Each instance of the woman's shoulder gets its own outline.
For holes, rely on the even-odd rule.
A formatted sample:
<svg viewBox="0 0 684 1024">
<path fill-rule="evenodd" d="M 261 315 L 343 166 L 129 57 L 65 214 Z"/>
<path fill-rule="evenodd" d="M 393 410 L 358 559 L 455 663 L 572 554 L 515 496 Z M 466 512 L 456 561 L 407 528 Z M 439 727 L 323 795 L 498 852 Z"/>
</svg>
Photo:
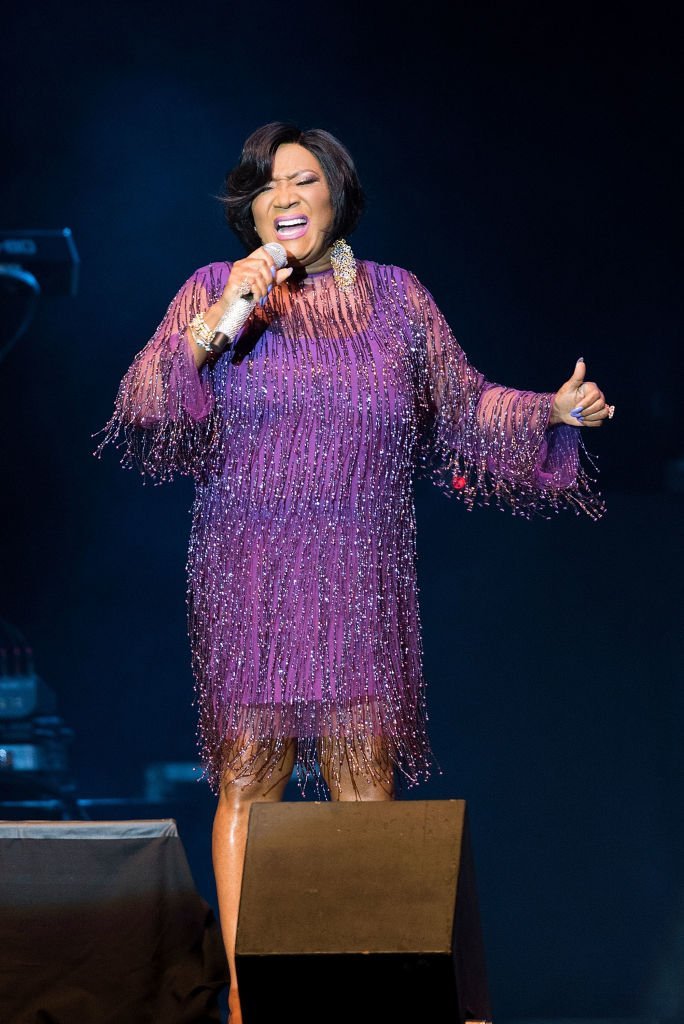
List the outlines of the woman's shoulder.
<svg viewBox="0 0 684 1024">
<path fill-rule="evenodd" d="M 229 275 L 232 265 L 232 261 L 218 261 L 206 264 L 196 269 L 188 278 L 189 281 L 199 282 L 226 281 Z"/>
<path fill-rule="evenodd" d="M 380 286 L 384 285 L 402 293 L 411 298 L 427 291 L 413 271 L 398 265 L 380 263 L 368 260 L 361 261 L 371 279 Z"/>
<path fill-rule="evenodd" d="M 379 276 L 398 278 L 399 279 L 414 276 L 410 270 L 394 264 L 382 263 L 366 259 L 357 261 L 372 274 Z"/>
<path fill-rule="evenodd" d="M 178 289 L 177 298 L 188 298 L 202 301 L 203 292 L 213 297 L 220 295 L 227 281 L 232 263 L 227 261 L 209 263 L 197 268 L 187 276 Z"/>
<path fill-rule="evenodd" d="M 379 281 L 391 281 L 408 286 L 415 286 L 420 284 L 414 272 L 404 267 L 394 264 L 377 262 L 370 260 L 360 260 L 359 262 L 365 267 L 370 276 Z"/>
</svg>

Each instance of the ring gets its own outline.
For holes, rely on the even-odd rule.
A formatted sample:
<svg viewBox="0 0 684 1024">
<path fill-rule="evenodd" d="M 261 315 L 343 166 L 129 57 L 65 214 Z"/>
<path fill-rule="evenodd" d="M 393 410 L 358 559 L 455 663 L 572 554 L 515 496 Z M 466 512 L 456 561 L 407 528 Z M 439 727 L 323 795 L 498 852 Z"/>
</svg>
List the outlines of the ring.
<svg viewBox="0 0 684 1024">
<path fill-rule="evenodd" d="M 609 407 L 608 405 L 608 418 L 612 420 L 615 411 L 615 407 L 614 405 L 610 405 Z"/>
<path fill-rule="evenodd" d="M 241 296 L 245 296 L 251 292 L 253 287 L 253 282 L 250 278 L 250 280 L 244 281 L 241 287 L 240 294 Z"/>
</svg>

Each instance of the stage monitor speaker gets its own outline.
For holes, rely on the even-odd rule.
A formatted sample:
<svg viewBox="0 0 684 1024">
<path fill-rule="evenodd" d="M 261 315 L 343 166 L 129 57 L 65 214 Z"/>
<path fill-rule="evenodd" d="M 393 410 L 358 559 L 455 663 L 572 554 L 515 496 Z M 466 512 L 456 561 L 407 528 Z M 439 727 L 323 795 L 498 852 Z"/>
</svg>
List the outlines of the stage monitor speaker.
<svg viewBox="0 0 684 1024">
<path fill-rule="evenodd" d="M 4 1024 L 208 1024 L 220 1021 L 219 996 L 227 981 L 227 967 L 219 929 L 213 911 L 197 892 L 174 819 L 146 821 L 86 822 L 0 822 L 0 1021 Z"/>
<path fill-rule="evenodd" d="M 357 1024 L 377 1024 L 378 1020 L 458 1024 L 467 1020 L 489 1020 L 491 1016 L 465 800 L 428 801 L 256 803 L 251 808 L 236 941 L 236 966 L 245 1024 L 270 1024 L 309 1018 Z"/>
</svg>

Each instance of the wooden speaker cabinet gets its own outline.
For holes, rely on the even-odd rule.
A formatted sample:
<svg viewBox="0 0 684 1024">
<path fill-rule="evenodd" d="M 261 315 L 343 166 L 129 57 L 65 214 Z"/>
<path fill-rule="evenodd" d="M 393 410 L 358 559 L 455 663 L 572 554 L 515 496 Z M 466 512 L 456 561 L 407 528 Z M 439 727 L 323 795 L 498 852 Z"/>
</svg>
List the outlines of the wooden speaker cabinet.
<svg viewBox="0 0 684 1024">
<path fill-rule="evenodd" d="M 378 1020 L 459 1024 L 467 1020 L 488 1020 L 491 1016 L 465 801 L 459 800 L 328 803 L 256 803 L 251 809 L 236 942 L 236 964 L 245 1024 L 274 1024 L 302 1019 L 377 1024 Z"/>
</svg>

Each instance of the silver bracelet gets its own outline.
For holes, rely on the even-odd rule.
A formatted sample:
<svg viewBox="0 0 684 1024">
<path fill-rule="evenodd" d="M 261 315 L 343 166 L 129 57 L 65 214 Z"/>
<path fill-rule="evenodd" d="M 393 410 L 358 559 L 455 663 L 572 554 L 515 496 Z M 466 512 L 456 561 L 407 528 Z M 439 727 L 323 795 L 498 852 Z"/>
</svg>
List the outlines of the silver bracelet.
<svg viewBox="0 0 684 1024">
<path fill-rule="evenodd" d="M 212 345 L 204 341 L 195 334 L 194 330 L 191 329 L 191 334 L 194 341 L 197 345 L 209 353 L 213 353 L 215 351 Z"/>
<path fill-rule="evenodd" d="M 212 342 L 217 332 L 211 329 L 206 322 L 202 313 L 200 310 L 190 322 L 189 326 L 194 340 L 196 344 L 208 352 L 213 352 Z"/>
</svg>

